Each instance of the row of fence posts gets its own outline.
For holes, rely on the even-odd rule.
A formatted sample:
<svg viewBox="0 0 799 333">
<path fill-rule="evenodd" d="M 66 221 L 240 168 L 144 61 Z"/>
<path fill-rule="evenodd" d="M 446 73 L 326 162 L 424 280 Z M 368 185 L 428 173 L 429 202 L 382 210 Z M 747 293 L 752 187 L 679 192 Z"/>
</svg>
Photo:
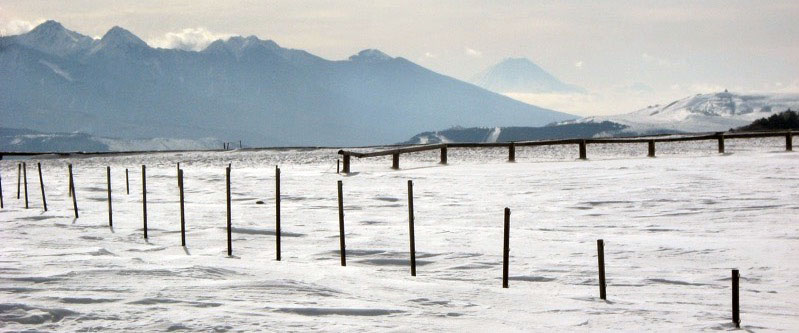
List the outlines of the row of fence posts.
<svg viewBox="0 0 799 333">
<path fill-rule="evenodd" d="M 506 207 L 504 213 L 502 288 L 509 288 L 510 230 L 510 223 L 511 209 Z M 411 275 L 416 276 L 415 238 L 413 196 L 413 181 L 408 179 L 408 208 L 410 259 Z M 343 196 L 343 181 L 337 180 L 340 251 L 341 266 L 346 266 L 346 251 Z M 280 169 L 277 165 L 275 169 L 276 213 L 275 231 L 276 239 L 276 260 L 281 261 L 280 194 Z M 226 168 L 227 244 L 227 250 L 228 256 L 233 256 L 232 246 L 231 191 L 231 163 Z M 607 300 L 604 251 L 604 239 L 597 239 L 598 280 L 600 299 Z M 733 268 L 731 277 L 732 289 L 732 321 L 736 327 L 740 327 L 739 294 L 739 270 Z M 177 169 L 177 181 L 179 190 L 180 206 L 181 246 L 186 246 L 185 228 L 184 182 L 183 171 L 178 162 Z M 142 194 L 143 230 L 145 241 L 148 237 L 147 211 L 146 166 L 142 164 Z M 24 184 L 26 209 L 28 208 L 26 163 L 20 163 L 18 167 L 18 189 L 17 198 L 20 198 L 20 185 Z M 113 227 L 111 176 L 111 169 L 108 165 L 106 169 L 109 227 Z M 68 164 L 69 184 L 69 194 L 72 199 L 74 214 L 78 219 L 78 212 L 72 164 Z M 41 163 L 37 163 L 44 209 L 47 210 L 44 185 L 41 169 Z M 2 177 L 0 174 L 0 208 L 4 208 L 2 190 Z M 126 190 L 129 195 L 129 186 L 128 169 L 126 169 Z"/>
</svg>

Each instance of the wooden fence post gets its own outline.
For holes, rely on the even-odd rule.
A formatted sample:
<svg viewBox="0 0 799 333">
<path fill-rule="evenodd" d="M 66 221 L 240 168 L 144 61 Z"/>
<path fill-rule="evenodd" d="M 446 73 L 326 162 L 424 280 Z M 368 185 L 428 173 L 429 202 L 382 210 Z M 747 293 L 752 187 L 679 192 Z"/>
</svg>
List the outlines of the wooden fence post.
<svg viewBox="0 0 799 333">
<path fill-rule="evenodd" d="M 649 140 L 648 143 L 648 157 L 655 157 L 655 152 L 656 154 L 655 147 L 655 141 L 653 140 Z"/>
<path fill-rule="evenodd" d="M 346 154 L 344 155 L 343 156 L 343 172 L 347 174 L 349 174 L 351 169 L 350 168 L 350 155 Z"/>
<path fill-rule="evenodd" d="M 606 300 L 606 286 L 605 273 L 604 250 L 604 242 L 602 239 L 598 239 L 597 242 L 598 266 L 599 277 L 599 281 L 600 297 L 602 300 Z"/>
<path fill-rule="evenodd" d="M 142 165 L 142 198 L 143 220 L 143 234 L 145 239 L 148 239 L 147 212 L 147 195 L 146 197 L 147 192 L 146 187 L 146 166 Z"/>
<path fill-rule="evenodd" d="M 107 187 L 108 205 L 108 209 L 109 227 L 113 227 L 112 210 L 112 200 L 111 179 L 111 173 L 110 166 L 107 166 Z"/>
<path fill-rule="evenodd" d="M 128 196 L 130 192 L 129 189 L 129 181 L 128 170 L 126 167 L 125 171 L 126 183 L 126 193 Z"/>
<path fill-rule="evenodd" d="M 24 189 L 25 209 L 29 209 L 28 196 L 27 175 L 26 171 L 27 169 L 26 164 L 27 163 L 23 162 L 23 168 L 22 166 L 23 172 Z"/>
<path fill-rule="evenodd" d="M 508 288 L 508 274 L 509 270 L 508 266 L 509 260 L 509 240 L 510 218 L 510 209 L 506 207 L 504 211 L 504 232 L 503 259 L 503 273 L 502 288 Z"/>
<path fill-rule="evenodd" d="M 447 148 L 449 148 L 445 145 L 441 147 L 440 154 L 440 164 L 446 165 L 447 163 Z"/>
<path fill-rule="evenodd" d="M 792 151 L 792 139 L 793 135 L 791 130 L 788 130 L 788 131 L 785 138 L 786 140 L 786 151 Z"/>
<path fill-rule="evenodd" d="M 41 167 L 41 163 L 37 161 L 38 175 L 39 173 L 40 186 L 44 211 L 48 211 L 47 207 L 45 191 L 45 185 L 44 187 L 42 172 Z M 1 197 L 2 196 L 2 192 L 0 190 L 0 197 Z M 2 199 L 0 198 L 0 202 L 1 202 Z"/>
<path fill-rule="evenodd" d="M 184 189 L 183 174 L 183 170 L 179 168 L 178 173 L 179 192 L 180 206 L 180 213 L 181 235 L 181 245 L 185 247 L 186 246 L 185 229 L 185 221 L 184 198 Z"/>
<path fill-rule="evenodd" d="M 413 184 L 411 180 L 408 180 L 408 197 L 409 219 L 409 226 L 410 248 L 411 275 L 416 277 L 416 265 L 415 242 L 414 218 L 413 197 Z"/>
<path fill-rule="evenodd" d="M 276 260 L 281 262 L 281 214 L 280 207 L 281 203 L 280 180 L 280 168 L 276 165 L 275 172 L 275 179 L 276 185 L 275 189 L 276 193 L 276 224 L 275 228 L 276 242 Z"/>
<path fill-rule="evenodd" d="M 341 173 L 340 172 L 340 159 L 337 159 L 337 174 Z"/>
<path fill-rule="evenodd" d="M 392 155 L 392 169 L 399 169 L 399 160 L 400 154 L 398 153 L 396 153 Z"/>
<path fill-rule="evenodd" d="M 725 153 L 725 149 L 724 136 L 723 132 L 717 132 L 718 148 L 718 153 L 722 154 Z"/>
<path fill-rule="evenodd" d="M 231 207 L 231 201 L 230 180 L 231 168 L 229 165 L 226 169 L 226 185 L 227 201 L 226 199 L 227 205 L 227 248 L 228 256 L 232 256 L 232 238 Z"/>
<path fill-rule="evenodd" d="M 740 328 L 740 324 L 741 320 L 740 321 L 739 302 L 739 279 L 740 277 L 739 270 L 733 268 L 731 277 L 732 279 L 732 320 L 736 328 Z"/>
<path fill-rule="evenodd" d="M 579 145 L 579 159 L 584 160 L 586 160 L 587 159 L 586 142 L 585 140 L 581 140 L 578 145 Z"/>
<path fill-rule="evenodd" d="M 0 209 L 4 208 L 4 202 L 2 188 L 2 177 L 0 174 Z"/>
<path fill-rule="evenodd" d="M 340 179 L 337 183 L 338 187 L 338 206 L 339 220 L 340 242 L 340 248 L 341 266 L 346 266 L 346 252 L 345 239 L 344 220 L 343 201 L 343 197 L 342 182 Z"/>
<path fill-rule="evenodd" d="M 22 164 L 20 163 L 18 163 L 18 178 L 17 195 L 17 199 L 20 199 L 21 189 L 21 176 Z"/>
<path fill-rule="evenodd" d="M 76 194 L 74 181 L 73 177 L 72 164 L 68 164 L 69 184 L 69 191 L 72 197 L 74 214 L 76 219 L 79 217 L 78 208 L 76 200 Z"/>
<path fill-rule="evenodd" d="M 508 161 L 511 162 L 515 162 L 515 142 L 510 142 L 509 147 L 509 154 Z"/>
</svg>

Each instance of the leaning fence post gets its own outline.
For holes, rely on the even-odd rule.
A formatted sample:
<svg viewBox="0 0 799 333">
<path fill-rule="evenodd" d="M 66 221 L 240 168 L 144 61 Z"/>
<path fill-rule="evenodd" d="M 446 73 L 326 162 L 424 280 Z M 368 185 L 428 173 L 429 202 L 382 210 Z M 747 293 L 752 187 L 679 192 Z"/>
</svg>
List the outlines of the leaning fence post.
<svg viewBox="0 0 799 333">
<path fill-rule="evenodd" d="M 72 197 L 74 214 L 76 219 L 79 217 L 78 208 L 76 200 L 75 186 L 73 177 L 72 164 L 68 164 L 69 182 L 69 191 Z"/>
<path fill-rule="evenodd" d="M 723 132 L 717 132 L 718 148 L 718 153 L 722 154 L 725 153 L 725 149 L 724 136 Z"/>
<path fill-rule="evenodd" d="M 602 239 L 598 239 L 597 242 L 598 266 L 599 277 L 599 281 L 600 297 L 602 300 L 606 300 L 606 288 L 605 273 L 604 250 L 604 242 Z"/>
<path fill-rule="evenodd" d="M 185 247 L 186 246 L 185 233 L 185 222 L 184 199 L 184 191 L 183 174 L 183 170 L 179 168 L 178 173 L 179 192 L 180 206 L 180 213 L 181 235 L 181 245 Z"/>
<path fill-rule="evenodd" d="M 740 328 L 740 324 L 741 320 L 740 321 L 739 302 L 739 281 L 740 275 L 738 269 L 733 269 L 731 279 L 732 277 L 732 320 L 736 328 Z"/>
<path fill-rule="evenodd" d="M 786 135 L 786 151 L 792 151 L 792 137 L 793 135 L 791 130 L 788 130 L 787 134 Z"/>
<path fill-rule="evenodd" d="M 503 273 L 502 288 L 508 288 L 508 276 L 509 268 L 508 270 L 509 254 L 509 240 L 510 218 L 510 209 L 506 207 L 504 211 L 504 232 L 503 259 Z"/>
<path fill-rule="evenodd" d="M 113 228 L 112 209 L 112 200 L 111 179 L 111 173 L 110 166 L 107 166 L 107 186 L 108 206 L 108 210 L 109 226 Z"/>
<path fill-rule="evenodd" d="M 22 166 L 23 172 L 24 189 L 25 209 L 29 209 L 28 196 L 27 175 L 26 171 L 27 169 L 26 164 L 27 163 L 23 162 L 23 168 Z"/>
<path fill-rule="evenodd" d="M 509 147 L 508 161 L 511 162 L 515 162 L 515 142 L 510 142 Z"/>
<path fill-rule="evenodd" d="M 42 172 L 41 167 L 41 163 L 37 161 L 38 175 L 39 173 L 40 186 L 44 211 L 48 211 L 47 207 L 45 191 L 45 185 L 44 187 Z M 1 197 L 2 196 L 2 192 L 0 190 L 0 197 Z M 0 198 L 0 202 L 1 202 L 2 199 Z"/>
<path fill-rule="evenodd" d="M 655 152 L 656 154 L 655 147 L 655 141 L 653 140 L 649 140 L 648 143 L 648 157 L 655 157 Z"/>
<path fill-rule="evenodd" d="M 586 140 L 580 140 L 579 144 L 579 159 L 584 160 L 588 159 L 587 158 L 586 145 Z"/>
<path fill-rule="evenodd" d="M 276 242 L 276 260 L 281 262 L 281 216 L 280 207 L 281 203 L 280 184 L 280 169 L 277 165 L 275 169 L 276 193 L 276 224 L 275 228 Z"/>
<path fill-rule="evenodd" d="M 230 178 L 231 168 L 229 165 L 226 169 L 226 194 L 227 200 L 226 198 L 227 206 L 227 248 L 228 256 L 232 256 L 232 239 L 231 208 L 231 199 L 230 182 Z"/>
<path fill-rule="evenodd" d="M 142 165 L 142 198 L 143 220 L 143 234 L 145 239 L 148 239 L 147 212 L 147 200 L 146 193 L 147 195 L 146 184 L 146 166 Z"/>
<path fill-rule="evenodd" d="M 440 156 L 440 164 L 442 164 L 446 165 L 447 163 L 447 147 L 448 146 L 444 145 L 441 147 Z"/>
<path fill-rule="evenodd" d="M 2 177 L 0 174 L 0 209 L 4 208 L 3 194 L 2 189 Z"/>
<path fill-rule="evenodd" d="M 128 170 L 126 167 L 125 171 L 126 183 L 126 194 L 128 195 L 130 194 L 129 187 L 129 181 Z"/>
<path fill-rule="evenodd" d="M 346 252 L 345 239 L 344 222 L 343 199 L 342 181 L 340 179 L 337 183 L 338 187 L 338 204 L 339 220 L 340 242 L 340 246 L 341 266 L 346 266 Z"/>
<path fill-rule="evenodd" d="M 411 276 L 416 276 L 416 265 L 415 242 L 414 219 L 413 196 L 413 184 L 411 180 L 408 180 L 408 197 L 409 219 L 409 226 L 410 248 Z"/>
</svg>

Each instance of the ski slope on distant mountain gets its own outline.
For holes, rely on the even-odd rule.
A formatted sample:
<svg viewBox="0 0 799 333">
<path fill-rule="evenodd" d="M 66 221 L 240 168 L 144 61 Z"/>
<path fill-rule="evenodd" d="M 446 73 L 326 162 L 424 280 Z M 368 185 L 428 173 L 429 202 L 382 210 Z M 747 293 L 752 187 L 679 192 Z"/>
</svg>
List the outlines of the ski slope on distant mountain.
<svg viewBox="0 0 799 333">
<path fill-rule="evenodd" d="M 672 102 L 666 105 L 655 105 L 627 114 L 607 116 L 588 117 L 565 123 L 584 122 L 596 122 L 609 121 L 628 126 L 624 131 L 643 134 L 661 131 L 684 132 L 700 132 L 723 131 L 749 124 L 755 120 L 782 112 L 788 109 L 799 110 L 799 94 L 756 94 L 748 95 L 731 93 L 726 91 L 721 93 L 700 94 Z"/>
</svg>

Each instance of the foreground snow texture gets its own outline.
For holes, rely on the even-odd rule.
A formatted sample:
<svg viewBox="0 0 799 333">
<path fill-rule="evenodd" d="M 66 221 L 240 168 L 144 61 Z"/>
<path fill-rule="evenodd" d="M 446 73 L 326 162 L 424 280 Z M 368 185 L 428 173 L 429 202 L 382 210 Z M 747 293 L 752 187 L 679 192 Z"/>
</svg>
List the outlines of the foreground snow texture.
<svg viewBox="0 0 799 333">
<path fill-rule="evenodd" d="M 730 268 L 741 269 L 741 304 L 744 329 L 792 330 L 799 325 L 799 242 L 797 153 L 785 153 L 783 139 L 727 140 L 727 155 L 715 154 L 715 142 L 658 144 L 658 158 L 645 158 L 646 145 L 589 146 L 589 161 L 576 161 L 577 146 L 517 149 L 517 163 L 506 163 L 506 149 L 450 150 L 449 166 L 436 165 L 438 151 L 401 156 L 401 171 L 390 170 L 390 158 L 353 160 L 353 176 L 336 175 L 334 150 L 304 150 L 134 155 L 101 158 L 43 160 L 49 211 L 43 214 L 34 162 L 28 163 L 30 210 L 15 198 L 16 161 L 2 161 L 3 191 L 6 202 L 0 225 L 0 327 L 4 330 L 211 330 L 342 331 L 411 330 L 427 331 L 662 330 L 730 329 Z M 282 173 L 283 262 L 274 261 L 274 164 L 280 164 Z M 410 277 L 408 264 L 407 179 L 414 180 L 418 277 Z M 234 258 L 226 257 L 224 166 L 232 161 Z M 339 266 L 336 180 L 344 180 L 348 267 Z M 511 207 L 511 288 L 501 289 L 503 207 Z M 187 249 L 180 246 L 178 193 L 175 164 L 180 161 L 186 177 Z M 596 249 L 596 238 L 605 239 L 609 302 L 598 300 Z M 140 166 L 148 164 L 149 241 L 142 240 Z M 67 193 L 66 165 L 74 163 L 80 218 L 74 221 Z M 105 165 L 113 166 L 114 229 L 107 227 Z M 131 195 L 125 195 L 124 168 L 130 168 Z"/>
</svg>

